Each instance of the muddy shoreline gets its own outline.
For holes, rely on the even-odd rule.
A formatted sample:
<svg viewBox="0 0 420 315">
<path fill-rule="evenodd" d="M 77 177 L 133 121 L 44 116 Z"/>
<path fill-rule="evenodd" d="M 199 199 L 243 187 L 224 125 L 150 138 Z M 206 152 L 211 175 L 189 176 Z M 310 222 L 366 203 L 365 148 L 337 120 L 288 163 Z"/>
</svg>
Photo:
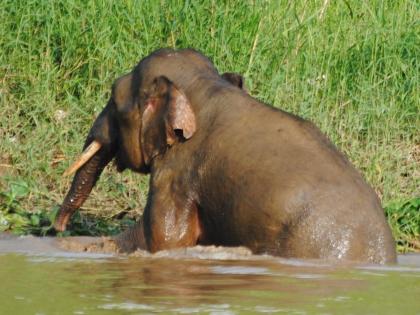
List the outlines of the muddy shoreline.
<svg viewBox="0 0 420 315">
<path fill-rule="evenodd" d="M 273 259 L 289 261 L 300 261 L 305 263 L 305 260 L 286 259 L 282 258 L 263 255 L 253 255 L 251 251 L 244 247 L 232 247 L 200 246 L 163 251 L 154 254 L 144 251 L 137 251 L 129 255 L 119 253 L 118 248 L 113 240 L 109 237 L 91 237 L 87 236 L 53 237 L 19 236 L 7 233 L 0 233 L 0 254 L 10 254 L 41 255 L 58 255 L 79 254 L 83 253 L 87 257 L 91 256 L 94 257 L 99 254 L 111 257 L 117 256 L 165 258 L 210 259 L 223 260 L 268 260 Z M 398 266 L 411 266 L 420 267 L 420 254 L 415 253 L 409 254 L 398 255 Z M 310 260 L 306 262 L 324 265 L 326 262 Z"/>
</svg>

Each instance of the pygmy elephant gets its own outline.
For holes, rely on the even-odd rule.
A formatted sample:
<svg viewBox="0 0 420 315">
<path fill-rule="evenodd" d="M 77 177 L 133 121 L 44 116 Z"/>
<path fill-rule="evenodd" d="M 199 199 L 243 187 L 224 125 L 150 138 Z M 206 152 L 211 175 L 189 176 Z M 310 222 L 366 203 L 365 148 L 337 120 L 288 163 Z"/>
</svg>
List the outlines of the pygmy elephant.
<svg viewBox="0 0 420 315">
<path fill-rule="evenodd" d="M 146 249 L 152 252 L 179 247 L 202 245 L 246 246 L 254 252 L 289 257 L 383 263 L 395 262 L 396 256 L 394 240 L 377 196 L 354 167 L 311 122 L 259 102 L 242 89 L 243 81 L 239 75 L 228 73 L 221 76 L 208 58 L 191 49 L 179 50 L 161 49 L 145 58 L 130 72 L 114 82 L 111 99 L 92 126 L 85 143 L 85 150 L 72 170 L 77 170 L 70 189 L 61 207 L 55 226 L 57 230 L 64 231 L 70 217 L 84 202 L 105 166 L 115 157 L 118 172 L 128 168 L 140 173 L 150 173 L 149 193 L 143 216 L 133 228 L 115 238 L 122 250 Z"/>
</svg>

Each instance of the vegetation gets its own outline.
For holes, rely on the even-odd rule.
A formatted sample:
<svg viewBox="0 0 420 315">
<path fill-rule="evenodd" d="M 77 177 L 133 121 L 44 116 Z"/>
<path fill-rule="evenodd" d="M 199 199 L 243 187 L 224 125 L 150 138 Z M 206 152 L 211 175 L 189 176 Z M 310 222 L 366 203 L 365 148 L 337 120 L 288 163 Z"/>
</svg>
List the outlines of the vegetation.
<svg viewBox="0 0 420 315">
<path fill-rule="evenodd" d="M 80 150 L 91 123 L 106 103 L 112 83 L 116 78 L 132 69 L 139 59 L 160 47 L 194 47 L 211 58 L 220 71 L 234 71 L 244 74 L 249 92 L 258 99 L 311 120 L 321 128 L 361 171 L 377 192 L 386 208 L 386 212 L 402 251 L 419 249 L 420 226 L 419 209 L 420 166 L 419 63 L 420 58 L 418 4 L 414 1 L 361 1 L 351 0 L 329 1 L 207 1 L 133 1 L 31 0 L 25 1 L 3 0 L 0 5 L 0 106 L 0 230 L 10 229 L 20 233 L 46 233 L 71 180 L 60 176 Z M 112 233 L 120 229 L 118 221 L 109 218 L 134 217 L 141 214 L 147 191 L 147 178 L 126 172 L 118 175 L 112 167 L 108 167 L 77 219 L 84 233 Z"/>
<path fill-rule="evenodd" d="M 0 232 L 9 231 L 19 235 L 26 234 L 31 234 L 43 236 L 47 235 L 56 234 L 53 225 L 54 221 L 59 209 L 58 205 L 53 206 L 49 211 L 43 209 L 39 209 L 32 211 L 27 211 L 22 204 L 22 200 L 26 199 L 31 191 L 26 182 L 13 181 L 9 181 L 10 190 L 4 192 L 0 192 L 1 201 L 0 214 Z M 77 213 L 72 217 L 69 230 L 59 234 L 63 236 L 76 235 L 88 235 L 92 236 L 107 235 L 115 235 L 131 225 L 136 221 L 124 212 L 118 212 L 115 216 L 107 218 L 102 216 Z"/>
</svg>

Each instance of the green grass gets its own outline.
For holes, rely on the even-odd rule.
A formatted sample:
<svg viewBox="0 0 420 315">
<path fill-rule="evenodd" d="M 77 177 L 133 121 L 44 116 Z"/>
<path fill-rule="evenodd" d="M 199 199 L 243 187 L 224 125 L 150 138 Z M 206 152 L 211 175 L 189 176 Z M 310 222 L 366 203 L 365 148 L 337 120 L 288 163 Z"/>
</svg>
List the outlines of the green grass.
<svg viewBox="0 0 420 315">
<path fill-rule="evenodd" d="M 245 75 L 247 87 L 251 94 L 261 100 L 311 120 L 321 128 L 361 171 L 377 192 L 386 208 L 388 216 L 401 250 L 418 249 L 419 233 L 418 199 L 420 192 L 420 81 L 420 7 L 416 1 L 358 1 L 354 0 L 320 1 L 208 1 L 204 5 L 196 1 L 96 1 L 2 0 L 0 6 L 0 170 L 1 211 L 11 213 L 7 201 L 16 181 L 29 187 L 24 197 L 16 197 L 20 208 L 29 213 L 49 213 L 60 204 L 71 180 L 61 178 L 61 174 L 80 150 L 90 125 L 106 103 L 113 80 L 127 72 L 143 57 L 159 47 L 192 47 L 200 50 L 211 58 L 220 71 L 236 71 Z M 82 211 L 103 218 L 110 218 L 122 212 L 133 216 L 141 213 L 147 193 L 147 178 L 129 173 L 118 174 L 109 166 Z M 417 205 L 410 208 L 413 218 L 405 220 L 404 203 L 414 201 Z M 402 228 L 401 220 L 411 228 Z"/>
</svg>

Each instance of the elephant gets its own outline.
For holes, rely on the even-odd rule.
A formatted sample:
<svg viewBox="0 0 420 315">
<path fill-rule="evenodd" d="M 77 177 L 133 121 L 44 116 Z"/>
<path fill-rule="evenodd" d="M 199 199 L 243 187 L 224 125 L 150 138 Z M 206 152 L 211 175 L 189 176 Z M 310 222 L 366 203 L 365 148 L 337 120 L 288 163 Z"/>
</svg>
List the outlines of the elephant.
<svg viewBox="0 0 420 315">
<path fill-rule="evenodd" d="M 130 252 L 141 248 L 153 253 L 161 250 L 201 245 L 245 246 L 254 253 L 296 258 L 385 264 L 396 262 L 395 242 L 377 195 L 351 163 L 313 123 L 290 113 L 263 103 L 252 97 L 244 88 L 242 75 L 232 73 L 220 74 L 208 57 L 193 49 L 159 49 L 142 59 L 130 72 L 115 81 L 109 101 L 94 123 L 86 139 L 83 152 L 69 172 L 76 172 L 70 188 L 60 209 L 55 225 L 56 231 L 64 231 L 71 216 L 84 202 L 106 165 L 114 158 L 118 172 L 128 169 L 143 174 L 150 174 L 149 191 L 143 215 L 133 227 L 114 238 L 121 251 Z"/>
</svg>

